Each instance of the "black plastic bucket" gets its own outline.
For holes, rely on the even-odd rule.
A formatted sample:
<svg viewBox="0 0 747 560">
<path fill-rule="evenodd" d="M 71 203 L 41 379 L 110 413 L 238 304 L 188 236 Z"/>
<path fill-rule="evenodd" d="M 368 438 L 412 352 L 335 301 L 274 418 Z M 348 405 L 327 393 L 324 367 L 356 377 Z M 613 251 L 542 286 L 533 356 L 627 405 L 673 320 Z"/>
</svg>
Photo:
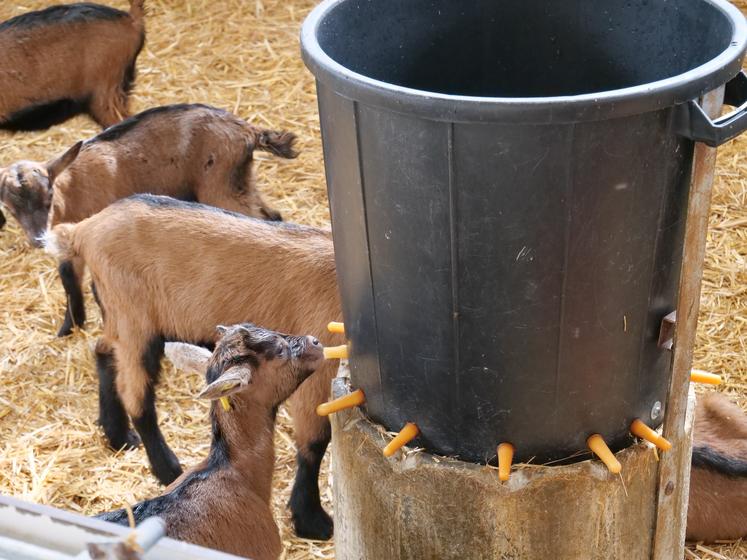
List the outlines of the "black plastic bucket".
<svg viewBox="0 0 747 560">
<path fill-rule="evenodd" d="M 417 443 L 435 452 L 480 462 L 494 456 L 497 442 L 508 441 L 517 447 L 517 460 L 553 461 L 584 449 L 586 437 L 597 431 L 617 450 L 629 443 L 628 427 L 635 417 L 660 425 L 670 376 L 670 353 L 657 345 L 662 318 L 674 309 L 680 268 L 684 223 L 695 140 L 717 145 L 747 129 L 746 107 L 712 123 L 694 101 L 727 83 L 727 102 L 738 105 L 747 101 L 747 77 L 740 73 L 746 34 L 744 18 L 736 8 L 719 0 L 538 1 L 534 0 L 328 0 L 315 9 L 304 24 L 301 41 L 305 61 L 316 77 L 334 237 L 353 381 L 367 396 L 367 414 L 392 431 L 414 421 L 422 432 Z"/>
</svg>

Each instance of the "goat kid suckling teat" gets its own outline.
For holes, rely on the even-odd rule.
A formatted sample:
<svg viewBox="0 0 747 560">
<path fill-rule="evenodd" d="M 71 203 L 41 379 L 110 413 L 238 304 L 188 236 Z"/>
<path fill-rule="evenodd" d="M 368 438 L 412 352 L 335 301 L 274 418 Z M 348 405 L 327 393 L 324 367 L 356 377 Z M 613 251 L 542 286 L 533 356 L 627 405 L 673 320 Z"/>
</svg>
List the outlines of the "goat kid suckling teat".
<svg viewBox="0 0 747 560">
<path fill-rule="evenodd" d="M 274 429 L 277 409 L 323 362 L 322 346 L 314 336 L 292 336 L 275 332 L 250 324 L 241 324 L 229 327 L 219 327 L 220 338 L 207 365 L 206 378 L 207 386 L 199 396 L 213 401 L 211 409 L 212 441 L 208 458 L 186 472 L 171 484 L 161 496 L 142 502 L 131 508 L 137 523 L 151 516 L 159 516 L 165 521 L 169 537 L 259 560 L 275 560 L 281 551 L 281 542 L 270 504 L 274 463 Z M 100 519 L 126 525 L 129 519 L 125 510 L 100 514 Z M 226 407 L 219 402 L 228 400 Z"/>
</svg>

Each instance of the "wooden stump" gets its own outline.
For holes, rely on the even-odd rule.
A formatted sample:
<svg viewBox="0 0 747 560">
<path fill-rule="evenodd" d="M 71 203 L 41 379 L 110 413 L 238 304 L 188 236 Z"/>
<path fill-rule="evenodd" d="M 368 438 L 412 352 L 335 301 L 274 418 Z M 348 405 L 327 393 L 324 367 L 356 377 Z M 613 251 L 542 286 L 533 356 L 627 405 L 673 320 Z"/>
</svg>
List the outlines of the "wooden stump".
<svg viewBox="0 0 747 560">
<path fill-rule="evenodd" d="M 611 475 L 599 461 L 588 461 L 560 467 L 526 466 L 514 470 L 508 483 L 500 483 L 496 468 L 466 463 L 411 450 L 396 453 L 390 460 L 383 457 L 382 449 L 392 438 L 366 419 L 357 408 L 331 416 L 333 432 L 332 465 L 335 500 L 335 539 L 337 560 L 456 559 L 556 559 L 571 560 L 652 558 L 656 518 L 658 461 L 653 448 L 639 444 L 616 454 L 623 466 L 622 476 Z M 332 388 L 335 398 L 348 393 L 347 370 L 343 367 Z M 691 413 L 684 445 L 669 452 L 689 456 L 693 421 Z M 683 550 L 672 550 L 670 558 L 682 558 Z M 673 491 L 680 492 L 687 485 L 678 485 Z M 688 409 L 695 407 L 693 397 Z"/>
</svg>

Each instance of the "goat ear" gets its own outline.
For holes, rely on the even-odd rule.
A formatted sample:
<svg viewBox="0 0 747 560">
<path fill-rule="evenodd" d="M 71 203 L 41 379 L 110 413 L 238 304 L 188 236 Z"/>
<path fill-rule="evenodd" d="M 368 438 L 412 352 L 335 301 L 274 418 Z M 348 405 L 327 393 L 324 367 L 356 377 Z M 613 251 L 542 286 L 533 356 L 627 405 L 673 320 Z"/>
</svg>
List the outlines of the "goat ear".
<svg viewBox="0 0 747 560">
<path fill-rule="evenodd" d="M 198 396 L 198 398 L 213 400 L 228 396 L 245 388 L 251 382 L 252 370 L 248 365 L 244 364 L 230 367 L 226 370 L 214 381 L 207 386 Z"/>
<path fill-rule="evenodd" d="M 79 141 L 71 147 L 63 154 L 57 158 L 49 161 L 46 165 L 48 174 L 50 188 L 54 181 L 54 179 L 68 167 L 77 157 L 83 144 L 83 141 Z"/>
<path fill-rule="evenodd" d="M 216 327 L 216 331 L 218 335 L 222 337 L 223 336 L 227 333 L 230 327 L 222 325 L 217 325 Z"/>
</svg>

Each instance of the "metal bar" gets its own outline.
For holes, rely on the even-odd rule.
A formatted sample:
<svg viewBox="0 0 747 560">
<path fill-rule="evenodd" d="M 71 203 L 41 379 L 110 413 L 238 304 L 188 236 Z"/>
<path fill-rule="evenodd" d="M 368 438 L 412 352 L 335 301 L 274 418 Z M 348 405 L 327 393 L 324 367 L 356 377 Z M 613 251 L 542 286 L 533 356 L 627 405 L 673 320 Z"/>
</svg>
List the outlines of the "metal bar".
<svg viewBox="0 0 747 560">
<path fill-rule="evenodd" d="M 39 546 L 0 535 L 0 558 L 19 560 L 72 560 L 71 556 Z"/>
<path fill-rule="evenodd" d="M 159 540 L 165 536 L 166 530 L 166 526 L 164 521 L 157 517 L 153 517 L 146 520 L 137 527 L 136 536 L 137 543 L 141 547 L 143 551 L 149 551 Z"/>
<path fill-rule="evenodd" d="M 658 345 L 661 349 L 673 350 L 674 344 L 674 334 L 676 326 L 676 310 L 667 315 L 662 319 L 661 324 Z"/>
<path fill-rule="evenodd" d="M 130 545 L 130 535 L 115 541 L 100 543 L 88 543 L 87 550 L 76 556 L 76 560 L 88 560 L 92 558 L 118 560 L 129 560 L 135 557 L 139 558 L 153 547 L 165 536 L 166 530 L 165 522 L 157 517 L 151 517 L 142 522 L 134 531 L 136 547 Z"/>
<path fill-rule="evenodd" d="M 0 558 L 47 560 L 71 560 L 91 542 L 99 545 L 115 543 L 126 538 L 132 533 L 132 529 L 50 507 L 25 502 L 5 496 L 0 496 Z M 145 520 L 136 530 L 136 542 L 147 551 L 146 558 L 155 560 L 237 560 L 236 556 L 159 536 L 161 532 L 161 520 Z M 15 551 L 25 550 L 33 554 L 24 556 L 20 553 L 4 555 L 3 544 L 12 543 Z"/>
<path fill-rule="evenodd" d="M 674 351 L 671 368 L 671 382 L 663 430 L 663 434 L 672 444 L 673 450 L 663 454 L 659 466 L 656 527 L 654 538 L 653 560 L 669 560 L 683 557 L 687 514 L 692 446 L 691 433 L 688 429 L 688 396 L 690 384 L 690 375 L 697 325 L 713 179 L 716 159 L 716 150 L 698 142 L 695 146 L 691 188 L 689 197 L 683 257 L 680 279 L 676 326 L 674 334 Z M 723 103 L 724 91 L 723 87 L 704 96 L 702 104 L 704 110 L 709 116 L 716 117 L 720 113 Z"/>
</svg>

